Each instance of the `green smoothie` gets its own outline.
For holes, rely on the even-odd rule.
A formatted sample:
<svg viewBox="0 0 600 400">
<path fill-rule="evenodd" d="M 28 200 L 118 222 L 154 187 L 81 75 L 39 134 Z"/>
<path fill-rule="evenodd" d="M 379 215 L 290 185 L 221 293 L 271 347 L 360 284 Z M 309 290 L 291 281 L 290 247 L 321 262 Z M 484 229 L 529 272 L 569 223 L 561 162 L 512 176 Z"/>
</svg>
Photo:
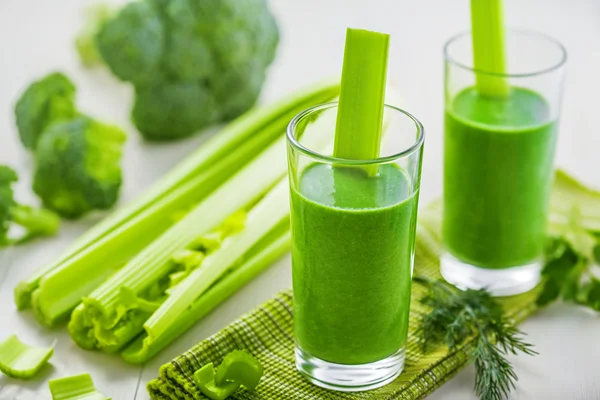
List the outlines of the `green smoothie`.
<svg viewBox="0 0 600 400">
<path fill-rule="evenodd" d="M 361 169 L 341 168 L 323 164 L 313 164 L 305 169 L 291 195 L 293 270 L 295 333 L 297 344 L 304 352 L 325 361 L 341 364 L 365 364 L 383 359 L 395 353 L 405 345 L 407 336 L 412 264 L 418 193 L 412 193 L 411 184 L 404 172 L 394 165 L 380 165 L 378 176 L 370 177 Z"/>
<path fill-rule="evenodd" d="M 443 238 L 447 250 L 461 261 L 484 268 L 494 269 L 525 265 L 540 257 L 544 244 L 548 203 L 553 173 L 553 160 L 556 138 L 556 123 L 551 120 L 549 105 L 538 93 L 522 88 L 512 87 L 507 98 L 492 98 L 481 96 L 473 87 L 462 91 L 450 102 L 445 115 L 444 169 L 444 205 Z"/>
</svg>

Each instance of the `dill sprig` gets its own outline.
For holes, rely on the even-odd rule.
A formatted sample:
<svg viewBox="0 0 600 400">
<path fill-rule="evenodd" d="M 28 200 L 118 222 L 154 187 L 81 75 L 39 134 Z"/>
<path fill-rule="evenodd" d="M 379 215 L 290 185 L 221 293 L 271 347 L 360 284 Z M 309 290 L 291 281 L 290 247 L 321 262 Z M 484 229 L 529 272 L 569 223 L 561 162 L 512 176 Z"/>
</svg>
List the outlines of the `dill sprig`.
<svg viewBox="0 0 600 400">
<path fill-rule="evenodd" d="M 474 362 L 476 372 L 475 391 L 480 400 L 501 400 L 507 398 L 517 379 L 513 366 L 506 358 L 508 354 L 524 353 L 530 355 L 536 355 L 532 345 L 523 340 L 524 335 L 504 314 L 502 308 L 486 290 L 472 290 L 460 291 L 443 281 L 419 277 L 414 277 L 415 282 L 422 284 L 428 289 L 427 295 L 421 299 L 421 303 L 430 307 L 430 312 L 421 314 L 417 334 L 424 353 L 436 345 L 444 344 L 452 350 L 470 338 L 477 338 L 469 359 Z"/>
</svg>

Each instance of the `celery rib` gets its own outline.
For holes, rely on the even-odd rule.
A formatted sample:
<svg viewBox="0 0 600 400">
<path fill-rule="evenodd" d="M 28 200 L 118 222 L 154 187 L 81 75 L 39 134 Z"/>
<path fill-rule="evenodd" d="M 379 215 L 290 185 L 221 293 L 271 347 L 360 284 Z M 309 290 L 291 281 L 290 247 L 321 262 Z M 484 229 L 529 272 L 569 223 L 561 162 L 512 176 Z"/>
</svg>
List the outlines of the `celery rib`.
<svg viewBox="0 0 600 400">
<path fill-rule="evenodd" d="M 259 240 L 281 222 L 289 219 L 289 201 L 288 196 L 289 188 L 287 179 L 284 179 L 249 212 L 245 228 L 242 232 L 227 239 L 218 251 L 207 257 L 201 268 L 195 270 L 181 283 L 175 289 L 160 307 L 148 320 L 144 325 L 145 330 L 151 339 L 157 338 L 165 332 L 173 321 L 217 280 L 241 257 Z"/>
<path fill-rule="evenodd" d="M 190 244 L 195 238 L 216 228 L 226 217 L 256 200 L 285 174 L 285 143 L 283 138 L 276 142 L 203 201 L 184 218 L 136 256 L 128 264 L 107 280 L 104 284 L 89 295 L 84 301 L 83 312 L 88 313 L 91 321 L 96 320 L 95 315 L 114 315 L 120 287 L 126 287 L 136 294 L 168 274 L 171 268 L 169 261 L 174 253 Z M 70 333 L 79 332 L 78 327 L 73 326 Z M 72 338 L 78 343 L 77 337 Z"/>
<path fill-rule="evenodd" d="M 378 158 L 380 150 L 383 120 L 389 44 L 389 35 L 380 33 L 348 28 L 346 36 L 346 41 L 336 128 L 334 148 L 334 156 L 338 158 L 358 160 L 370 160 Z M 377 174 L 377 166 L 368 166 L 364 168 L 370 176 Z"/>
<path fill-rule="evenodd" d="M 508 95 L 509 86 L 507 80 L 501 76 L 494 76 L 488 74 L 504 74 L 506 67 L 506 57 L 504 23 L 502 0 L 471 0 L 472 45 L 473 49 L 473 64 L 476 71 L 476 89 L 483 95 L 493 97 L 504 97 Z"/>
<path fill-rule="evenodd" d="M 113 350 L 125 344 L 143 329 L 145 314 L 138 312 L 129 315 L 131 319 L 124 318 L 117 314 L 120 287 L 127 287 L 136 295 L 160 280 L 167 278 L 172 269 L 171 259 L 174 254 L 187 246 L 200 236 L 216 228 L 231 214 L 253 204 L 265 195 L 286 173 L 286 165 L 285 138 L 281 138 L 273 144 L 189 212 L 187 216 L 177 223 L 147 247 L 97 289 L 84 299 L 82 307 L 78 307 L 75 313 L 82 314 L 73 317 L 69 329 L 73 340 L 85 347 L 94 342 L 94 347 Z M 306 144 L 312 148 L 320 149 L 329 142 L 329 138 L 321 133 L 318 122 L 313 129 L 306 131 L 304 139 Z M 226 259 L 223 264 L 214 266 L 219 272 L 211 276 L 212 282 L 220 277 L 224 268 L 231 267 L 231 263 Z M 190 275 L 173 290 L 179 290 L 192 276 Z M 281 206 L 289 213 L 288 202 L 284 199 Z M 207 270 L 205 260 L 202 267 L 194 271 Z M 120 331 L 115 333 L 111 326 L 118 326 Z M 87 326 L 79 326 L 78 322 L 84 322 Z M 105 337 L 109 337 L 111 341 L 104 343 Z M 239 235 L 244 235 L 246 228 Z M 261 239 L 257 236 L 254 241 Z"/>
</svg>

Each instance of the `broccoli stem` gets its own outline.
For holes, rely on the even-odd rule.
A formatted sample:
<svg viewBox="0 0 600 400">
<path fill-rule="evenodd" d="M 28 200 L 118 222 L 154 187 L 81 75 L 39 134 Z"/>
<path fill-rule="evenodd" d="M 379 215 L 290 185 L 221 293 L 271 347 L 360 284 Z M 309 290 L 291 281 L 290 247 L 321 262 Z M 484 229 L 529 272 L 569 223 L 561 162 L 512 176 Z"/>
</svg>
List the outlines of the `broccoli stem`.
<svg viewBox="0 0 600 400">
<path fill-rule="evenodd" d="M 60 225 L 60 219 L 58 215 L 51 211 L 46 209 L 32 207 L 18 204 L 11 208 L 11 212 L 12 220 L 17 224 L 25 228 L 27 232 L 21 237 L 15 240 L 15 243 L 23 243 L 39 236 L 51 236 L 57 233 Z"/>
</svg>

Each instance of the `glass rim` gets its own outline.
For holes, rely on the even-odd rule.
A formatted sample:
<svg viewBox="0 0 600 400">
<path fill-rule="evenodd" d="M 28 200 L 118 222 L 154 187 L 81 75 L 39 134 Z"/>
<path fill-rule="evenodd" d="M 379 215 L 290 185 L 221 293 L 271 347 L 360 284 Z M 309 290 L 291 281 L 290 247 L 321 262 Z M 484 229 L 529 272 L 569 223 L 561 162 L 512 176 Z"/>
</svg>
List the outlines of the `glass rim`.
<svg viewBox="0 0 600 400">
<path fill-rule="evenodd" d="M 549 67 L 525 73 L 496 73 L 470 67 L 450 56 L 449 51 L 450 46 L 466 36 L 470 36 L 471 30 L 462 31 L 448 39 L 444 46 L 444 58 L 446 62 L 468 71 L 489 76 L 512 78 L 520 78 L 533 77 L 552 72 L 559 69 L 564 66 L 568 58 L 566 49 L 562 43 L 553 37 L 543 33 L 531 30 L 523 29 L 507 29 L 507 33 L 524 35 L 545 40 L 555 45 L 561 54 L 559 61 Z"/>
<path fill-rule="evenodd" d="M 286 135 L 288 143 L 297 150 L 306 155 L 314 159 L 332 164 L 337 163 L 347 165 L 354 165 L 359 166 L 388 163 L 411 155 L 421 148 L 424 142 L 425 132 L 423 125 L 418 119 L 408 112 L 398 107 L 384 103 L 384 107 L 400 113 L 409 118 L 415 125 L 417 136 L 416 140 L 407 148 L 399 152 L 390 155 L 367 160 L 361 159 L 348 159 L 325 155 L 308 148 L 300 143 L 294 134 L 295 129 L 302 120 L 316 112 L 337 107 L 339 102 L 333 101 L 312 106 L 300 112 L 291 120 L 286 129 Z"/>
</svg>

